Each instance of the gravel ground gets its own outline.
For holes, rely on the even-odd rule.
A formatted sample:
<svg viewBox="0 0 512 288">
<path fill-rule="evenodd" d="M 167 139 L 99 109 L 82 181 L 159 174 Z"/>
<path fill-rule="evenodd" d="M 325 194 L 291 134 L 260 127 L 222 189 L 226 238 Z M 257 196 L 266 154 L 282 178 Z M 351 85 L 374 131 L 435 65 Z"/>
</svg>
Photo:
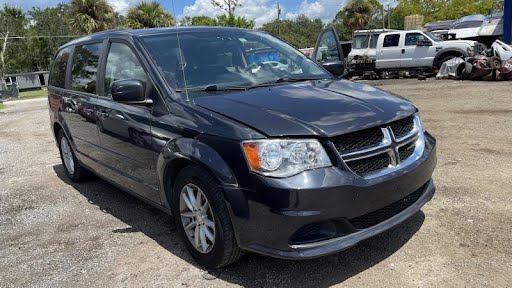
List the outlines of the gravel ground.
<svg viewBox="0 0 512 288">
<path fill-rule="evenodd" d="M 82 184 L 72 184 L 66 179 L 50 129 L 45 99 L 10 102 L 0 113 L 0 287 L 119 287 L 197 287 L 226 286 L 273 287 L 277 286 L 308 287 L 340 286 L 421 287 L 507 287 L 512 281 L 512 225 L 510 221 L 512 212 L 512 111 L 510 83 L 438 81 L 429 79 L 425 81 L 409 80 L 384 80 L 366 82 L 410 99 L 420 107 L 425 126 L 438 140 L 438 167 L 434 176 L 438 189 L 436 196 L 424 209 L 402 225 L 350 249 L 331 256 L 305 261 L 288 261 L 248 254 L 239 263 L 220 271 L 205 271 L 190 258 L 174 231 L 169 228 L 170 217 L 100 180 L 95 180 Z"/>
</svg>

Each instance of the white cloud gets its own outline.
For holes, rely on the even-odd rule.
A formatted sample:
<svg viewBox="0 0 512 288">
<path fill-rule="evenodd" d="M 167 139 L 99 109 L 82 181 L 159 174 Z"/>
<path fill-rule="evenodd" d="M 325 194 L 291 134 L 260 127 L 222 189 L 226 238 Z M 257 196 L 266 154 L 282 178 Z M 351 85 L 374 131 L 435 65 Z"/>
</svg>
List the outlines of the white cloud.
<svg viewBox="0 0 512 288">
<path fill-rule="evenodd" d="M 277 11 L 275 1 L 267 0 L 244 0 L 240 2 L 240 6 L 236 8 L 235 13 L 238 16 L 242 16 L 248 19 L 253 19 L 256 23 L 256 27 L 260 27 L 265 23 L 269 22 L 277 18 Z M 212 5 L 210 0 L 196 0 L 192 5 L 184 6 L 183 13 L 180 18 L 184 16 L 205 16 L 214 17 L 221 14 L 226 13 L 225 11 Z"/>
<path fill-rule="evenodd" d="M 115 11 L 123 15 L 126 15 L 127 12 L 130 7 L 134 6 L 139 2 L 141 2 L 138 0 L 107 0 L 107 2 L 111 5 L 114 10 Z"/>
<path fill-rule="evenodd" d="M 329 22 L 333 20 L 338 11 L 342 9 L 348 0 L 301 0 L 297 0 L 296 4 L 292 6 L 285 6 L 281 5 L 282 13 L 282 18 L 293 19 L 303 14 L 312 19 L 320 18 L 324 22 Z M 277 18 L 276 0 L 240 0 L 241 6 L 236 8 L 235 13 L 239 16 L 243 16 L 249 19 L 254 19 L 256 23 L 256 28 L 260 27 L 265 23 L 272 21 Z M 195 0 L 193 4 L 185 6 L 183 10 L 183 14 L 178 18 L 185 16 L 206 16 L 213 17 L 226 12 L 219 8 L 213 7 L 210 0 Z M 392 0 L 378 0 L 382 3 L 387 4 L 390 2 L 395 3 L 396 1 Z"/>
<path fill-rule="evenodd" d="M 296 10 L 286 13 L 285 17 L 291 19 L 295 18 L 302 14 L 306 15 L 308 17 L 313 19 L 320 18 L 323 22 L 327 22 L 332 21 L 337 13 L 345 4 L 346 0 L 320 0 L 314 1 L 304 0 L 299 6 Z"/>
</svg>

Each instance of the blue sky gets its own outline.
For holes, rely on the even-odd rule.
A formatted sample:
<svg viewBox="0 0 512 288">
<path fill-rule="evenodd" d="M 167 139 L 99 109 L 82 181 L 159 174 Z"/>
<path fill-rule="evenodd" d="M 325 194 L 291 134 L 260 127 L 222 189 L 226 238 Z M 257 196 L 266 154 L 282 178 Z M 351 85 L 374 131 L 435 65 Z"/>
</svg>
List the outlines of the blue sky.
<svg viewBox="0 0 512 288">
<path fill-rule="evenodd" d="M 329 21 L 333 19 L 335 15 L 344 5 L 347 0 L 280 0 L 283 18 L 295 18 L 302 13 L 311 18 L 320 18 L 324 21 Z M 184 15 L 197 16 L 202 15 L 213 16 L 222 12 L 222 10 L 212 7 L 211 0 L 157 0 L 173 15 L 173 1 L 177 18 L 179 19 Z M 276 18 L 277 14 L 276 4 L 277 0 L 240 0 L 242 6 L 237 9 L 237 14 L 255 20 L 257 27 Z M 25 10 L 35 7 L 40 7 L 42 8 L 55 5 L 62 2 L 68 2 L 71 0 L 0 0 L 0 5 L 8 4 L 20 7 Z M 130 6 L 135 5 L 142 0 L 107 0 L 114 8 L 117 11 L 124 15 Z M 387 4 L 388 0 L 379 0 Z"/>
</svg>

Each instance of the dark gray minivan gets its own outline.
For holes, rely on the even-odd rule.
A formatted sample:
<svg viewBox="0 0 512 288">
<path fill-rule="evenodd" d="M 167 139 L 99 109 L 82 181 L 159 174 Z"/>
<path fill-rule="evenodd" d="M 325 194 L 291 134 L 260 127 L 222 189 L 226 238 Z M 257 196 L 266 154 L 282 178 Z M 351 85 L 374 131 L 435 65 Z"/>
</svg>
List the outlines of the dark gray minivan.
<svg viewBox="0 0 512 288">
<path fill-rule="evenodd" d="M 259 31 L 230 28 L 185 27 L 136 30 L 109 31 L 87 36 L 64 45 L 58 50 L 51 68 L 48 91 L 51 124 L 67 175 L 74 181 L 81 181 L 92 173 L 172 215 L 187 248 L 198 262 L 209 267 L 221 267 L 234 263 L 245 250 L 287 259 L 311 258 L 340 251 L 399 224 L 419 211 L 433 196 L 435 189 L 431 176 L 436 165 L 436 140 L 423 128 L 417 108 L 409 101 L 372 87 L 334 78 L 327 70 L 284 42 Z"/>
</svg>

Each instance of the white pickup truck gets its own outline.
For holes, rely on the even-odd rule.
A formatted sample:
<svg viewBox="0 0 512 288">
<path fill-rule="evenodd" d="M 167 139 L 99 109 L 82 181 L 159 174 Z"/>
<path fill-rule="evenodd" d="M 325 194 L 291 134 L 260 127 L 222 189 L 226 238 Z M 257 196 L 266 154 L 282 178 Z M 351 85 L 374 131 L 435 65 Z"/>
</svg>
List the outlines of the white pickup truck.
<svg viewBox="0 0 512 288">
<path fill-rule="evenodd" d="M 438 68 L 446 61 L 456 57 L 469 57 L 480 53 L 487 49 L 484 45 L 475 41 L 461 40 L 444 41 L 433 34 L 429 32 L 416 30 L 382 33 L 377 40 L 376 67 L 376 71 L 403 70 L 423 70 L 431 72 L 433 68 Z"/>
<path fill-rule="evenodd" d="M 377 76 L 389 71 L 414 70 L 430 73 L 434 69 L 440 67 L 442 63 L 455 57 L 466 57 L 473 56 L 486 50 L 486 46 L 475 41 L 454 40 L 450 41 L 444 41 L 430 32 L 418 30 L 398 31 L 387 32 L 379 31 L 379 35 L 375 46 L 369 47 L 365 50 L 365 57 L 359 57 L 364 63 L 360 63 L 350 54 L 357 54 L 358 45 L 351 48 L 357 50 L 349 54 L 342 45 L 334 28 L 330 27 L 320 33 L 313 55 L 314 59 L 335 76 L 349 77 L 353 75 L 361 75 L 368 72 L 374 72 Z"/>
</svg>

